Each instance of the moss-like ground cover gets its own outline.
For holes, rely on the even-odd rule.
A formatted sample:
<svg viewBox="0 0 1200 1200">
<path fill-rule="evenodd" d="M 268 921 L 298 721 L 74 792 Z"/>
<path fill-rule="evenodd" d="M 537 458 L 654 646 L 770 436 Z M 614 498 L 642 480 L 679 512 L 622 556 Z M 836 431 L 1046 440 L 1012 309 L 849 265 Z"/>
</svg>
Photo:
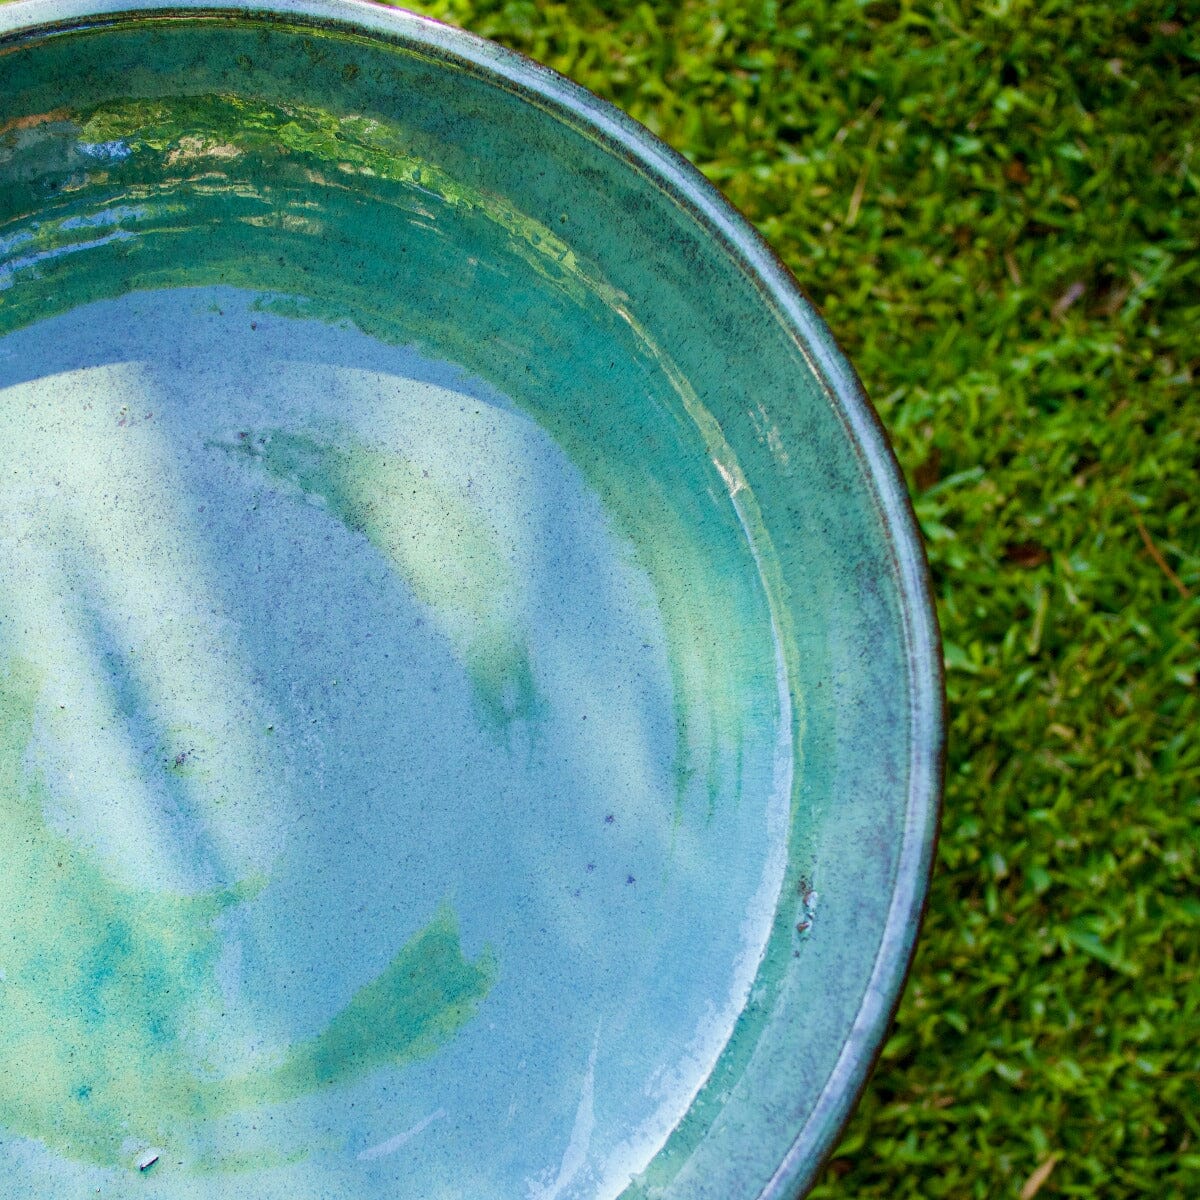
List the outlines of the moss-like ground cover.
<svg viewBox="0 0 1200 1200">
<path fill-rule="evenodd" d="M 814 1197 L 1200 1196 L 1200 741 L 1196 685 L 1200 632 L 1200 406 L 1194 394 L 1200 309 L 1200 11 L 1188 4 L 1043 0 L 750 3 L 548 3 L 442 0 L 423 10 L 521 49 L 614 101 L 692 159 L 767 236 L 823 311 L 873 395 L 907 475 L 928 542 L 946 645 L 950 722 L 946 815 L 928 918 L 905 999 L 873 1080 Z"/>
</svg>

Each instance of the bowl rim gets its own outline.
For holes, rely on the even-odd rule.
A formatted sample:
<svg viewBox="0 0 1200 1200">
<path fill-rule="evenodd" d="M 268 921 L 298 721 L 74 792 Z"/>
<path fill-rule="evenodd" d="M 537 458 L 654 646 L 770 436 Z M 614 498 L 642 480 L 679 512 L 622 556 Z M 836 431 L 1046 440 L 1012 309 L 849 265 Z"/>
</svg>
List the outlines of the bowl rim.
<svg viewBox="0 0 1200 1200">
<path fill-rule="evenodd" d="M 571 127 L 584 130 L 686 211 L 721 247 L 773 311 L 808 362 L 853 445 L 874 496 L 899 585 L 911 704 L 909 727 L 909 784 L 893 891 L 872 970 L 843 1047 L 810 1112 L 757 1200 L 790 1200 L 807 1192 L 832 1154 L 878 1060 L 902 996 L 926 910 L 941 821 L 945 765 L 946 703 L 940 632 L 926 551 L 899 462 L 860 380 L 818 310 L 784 262 L 752 225 L 691 162 L 617 107 L 525 55 L 436 19 L 366 0 L 49 0 L 17 0 L 0 6 L 0 48 L 63 33 L 152 18 L 272 19 L 365 35 L 466 67 Z"/>
</svg>

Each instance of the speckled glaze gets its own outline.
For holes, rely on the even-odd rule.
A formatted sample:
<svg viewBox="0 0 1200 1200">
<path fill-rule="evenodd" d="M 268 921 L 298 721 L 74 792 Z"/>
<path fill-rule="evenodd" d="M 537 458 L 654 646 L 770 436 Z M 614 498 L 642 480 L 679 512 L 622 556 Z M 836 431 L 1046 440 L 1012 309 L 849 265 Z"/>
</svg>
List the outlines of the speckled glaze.
<svg viewBox="0 0 1200 1200">
<path fill-rule="evenodd" d="M 885 1033 L 916 938 L 936 833 L 942 730 L 938 641 L 919 543 L 898 470 L 849 366 L 782 266 L 695 172 L 631 121 L 548 71 L 473 37 L 395 10 L 316 0 L 238 6 L 27 0 L 0 8 L 0 822 L 6 853 L 0 895 L 9 933 L 0 950 L 0 1176 L 15 1196 L 278 1197 L 787 1198 L 806 1189 L 845 1120 Z"/>
</svg>

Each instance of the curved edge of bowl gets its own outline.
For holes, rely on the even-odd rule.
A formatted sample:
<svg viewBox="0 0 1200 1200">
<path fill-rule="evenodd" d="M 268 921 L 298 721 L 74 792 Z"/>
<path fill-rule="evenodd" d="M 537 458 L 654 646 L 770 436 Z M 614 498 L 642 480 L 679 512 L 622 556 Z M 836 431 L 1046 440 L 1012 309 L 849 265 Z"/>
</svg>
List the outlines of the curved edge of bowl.
<svg viewBox="0 0 1200 1200">
<path fill-rule="evenodd" d="M 752 226 L 690 162 L 625 113 L 554 71 L 517 52 L 428 17 L 364 0 L 157 0 L 18 0 L 0 7 L 0 43 L 114 22 L 125 16 L 228 16 L 292 20 L 372 35 L 470 67 L 547 110 L 569 125 L 584 128 L 690 213 L 724 247 L 804 353 L 851 438 L 872 487 L 901 585 L 910 693 L 910 778 L 895 886 L 871 976 L 843 1049 L 807 1120 L 763 1191 L 759 1200 L 791 1200 L 810 1188 L 834 1148 L 874 1069 L 903 994 L 926 905 L 940 826 L 945 756 L 945 685 L 939 626 L 924 544 L 899 463 L 863 385 L 822 317 L 785 264 Z"/>
</svg>

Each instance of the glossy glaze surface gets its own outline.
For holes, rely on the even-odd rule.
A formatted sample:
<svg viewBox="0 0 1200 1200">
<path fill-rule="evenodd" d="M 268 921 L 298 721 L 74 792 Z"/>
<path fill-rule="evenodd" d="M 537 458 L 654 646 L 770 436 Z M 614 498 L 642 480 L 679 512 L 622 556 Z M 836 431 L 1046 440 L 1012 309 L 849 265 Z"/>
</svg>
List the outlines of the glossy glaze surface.
<svg viewBox="0 0 1200 1200">
<path fill-rule="evenodd" d="M 0 820 L 19 851 L 2 885 L 15 933 L 0 962 L 13 1017 L 0 1036 L 0 1162 L 32 1197 L 90 1186 L 162 1196 L 326 1196 L 756 1195 L 803 1181 L 853 1098 L 910 949 L 932 836 L 940 726 L 922 569 L 893 467 L 828 335 L 737 223 L 676 163 L 602 107 L 495 48 L 413 19 L 350 5 L 252 15 L 143 15 L 7 41 L 0 90 L 13 99 L 0 131 L 0 475 L 3 657 Z M 5 14 L 9 25 L 69 15 L 59 6 L 25 3 Z"/>
</svg>

